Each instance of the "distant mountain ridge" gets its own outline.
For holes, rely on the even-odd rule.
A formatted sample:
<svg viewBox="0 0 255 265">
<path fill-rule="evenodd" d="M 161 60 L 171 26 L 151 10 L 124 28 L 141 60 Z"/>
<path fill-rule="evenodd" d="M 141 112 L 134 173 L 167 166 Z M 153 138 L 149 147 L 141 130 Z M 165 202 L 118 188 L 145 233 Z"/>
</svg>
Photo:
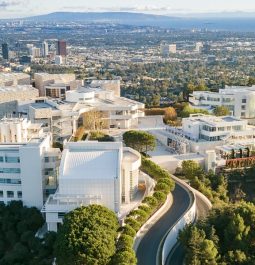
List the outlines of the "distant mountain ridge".
<svg viewBox="0 0 255 265">
<path fill-rule="evenodd" d="M 146 26 L 181 29 L 198 29 L 221 30 L 234 31 L 255 32 L 255 13 L 251 12 L 227 12 L 196 14 L 183 15 L 179 14 L 179 16 L 175 15 L 158 15 L 141 13 L 127 12 L 54 12 L 54 13 L 24 18 L 20 18 L 28 21 L 49 22 L 76 22 L 99 23 L 109 23 L 136 26 Z"/>
<path fill-rule="evenodd" d="M 167 16 L 140 13 L 124 12 L 56 12 L 48 14 L 24 18 L 27 20 L 39 21 L 57 21 L 61 22 L 66 21 L 71 21 L 78 22 L 76 21 L 91 22 L 107 22 L 123 24 L 131 25 L 152 26 L 160 26 L 164 25 L 171 26 L 171 21 L 179 18 Z"/>
</svg>

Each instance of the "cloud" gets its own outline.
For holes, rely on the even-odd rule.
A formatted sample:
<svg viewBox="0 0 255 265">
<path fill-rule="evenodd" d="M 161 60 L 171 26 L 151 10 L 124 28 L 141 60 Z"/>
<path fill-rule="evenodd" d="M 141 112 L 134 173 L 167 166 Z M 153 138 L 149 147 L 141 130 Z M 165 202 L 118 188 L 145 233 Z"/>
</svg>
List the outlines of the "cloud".
<svg viewBox="0 0 255 265">
<path fill-rule="evenodd" d="M 173 9 L 169 6 L 165 6 L 147 5 L 143 6 L 143 5 L 134 6 L 114 7 L 104 7 L 102 6 L 98 7 L 94 7 L 92 8 L 85 5 L 84 6 L 80 5 L 78 6 L 65 6 L 61 8 L 62 10 L 73 11 L 85 11 L 89 12 L 89 11 L 93 12 L 98 11 L 110 11 L 128 12 L 164 12 L 172 10 Z"/>
<path fill-rule="evenodd" d="M 21 0 L 19 1 L 0 1 L 0 8 L 6 9 L 6 8 L 20 5 L 25 2 Z"/>
<path fill-rule="evenodd" d="M 128 7 L 124 7 L 122 8 L 121 6 L 120 10 L 133 11 L 153 11 L 158 12 L 170 10 L 173 9 L 169 6 L 160 6 L 150 5 L 146 5 L 144 6 L 140 6 Z"/>
</svg>

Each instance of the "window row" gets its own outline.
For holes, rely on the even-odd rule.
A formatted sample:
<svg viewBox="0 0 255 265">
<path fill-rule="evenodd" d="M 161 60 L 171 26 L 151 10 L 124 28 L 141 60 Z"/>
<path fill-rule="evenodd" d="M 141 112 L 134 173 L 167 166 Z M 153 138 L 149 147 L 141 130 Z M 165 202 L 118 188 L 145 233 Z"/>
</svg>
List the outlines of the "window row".
<svg viewBox="0 0 255 265">
<path fill-rule="evenodd" d="M 14 198 L 15 192 L 13 191 L 7 191 L 6 194 L 7 198 Z M 17 198 L 22 198 L 22 191 L 17 191 Z M 0 190 L 0 198 L 3 198 L 4 196 L 4 191 Z"/>
<path fill-rule="evenodd" d="M 17 174 L 21 173 L 21 172 L 20 168 L 0 168 L 0 173 L 12 173 Z"/>
<path fill-rule="evenodd" d="M 0 162 L 13 163 L 20 163 L 20 158 L 18 157 L 6 157 L 0 156 Z"/>
<path fill-rule="evenodd" d="M 0 184 L 7 184 L 14 185 L 21 184 L 21 179 L 12 179 L 0 178 Z"/>
<path fill-rule="evenodd" d="M 234 131 L 240 131 L 244 128 L 243 127 L 242 125 L 238 125 L 223 127 L 211 127 L 207 125 L 203 125 L 202 128 L 205 131 L 213 132 L 220 131 L 231 131 L 231 129 Z"/>
</svg>

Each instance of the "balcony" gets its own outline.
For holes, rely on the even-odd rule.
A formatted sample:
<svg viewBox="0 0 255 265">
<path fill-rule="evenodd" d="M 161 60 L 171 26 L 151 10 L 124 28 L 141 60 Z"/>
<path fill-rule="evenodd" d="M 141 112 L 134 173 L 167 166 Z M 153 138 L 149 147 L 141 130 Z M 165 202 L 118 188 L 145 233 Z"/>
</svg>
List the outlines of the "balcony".
<svg viewBox="0 0 255 265">
<path fill-rule="evenodd" d="M 50 195 L 42 209 L 42 212 L 68 212 L 74 209 L 82 206 L 86 206 L 92 204 L 100 204 L 100 201 L 102 201 L 102 196 L 100 195 L 94 196 L 96 195 L 64 195 L 56 193 L 54 195 Z"/>
</svg>

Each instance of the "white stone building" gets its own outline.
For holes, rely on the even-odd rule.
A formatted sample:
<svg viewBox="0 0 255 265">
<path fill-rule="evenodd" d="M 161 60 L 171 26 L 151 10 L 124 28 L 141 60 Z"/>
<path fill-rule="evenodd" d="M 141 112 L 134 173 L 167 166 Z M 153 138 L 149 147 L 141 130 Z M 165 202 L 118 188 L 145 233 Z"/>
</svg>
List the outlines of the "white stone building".
<svg viewBox="0 0 255 265">
<path fill-rule="evenodd" d="M 0 118 L 4 117 L 5 115 L 9 115 L 16 114 L 17 107 L 17 103 L 18 101 L 27 100 L 31 100 L 38 97 L 39 94 L 37 89 L 29 85 L 16 85 L 14 86 L 6 86 L 0 87 Z"/>
<path fill-rule="evenodd" d="M 46 215 L 46 220 L 49 231 L 57 231 L 58 226 L 62 221 L 64 214 L 78 207 L 93 204 L 98 204 L 106 206 L 117 214 L 120 212 L 120 207 L 122 203 L 130 203 L 138 188 L 138 180 L 139 168 L 141 164 L 141 158 L 139 153 L 130 148 L 123 148 L 121 143 L 78 142 L 76 143 L 68 143 L 65 147 L 62 158 L 59 173 L 59 187 L 55 194 L 50 196 L 47 201 L 42 210 Z"/>
<path fill-rule="evenodd" d="M 46 86 L 49 89 L 50 86 L 58 85 L 63 87 L 64 85 L 66 88 L 66 90 L 70 90 L 77 89 L 80 85 L 81 87 L 82 83 L 81 80 L 76 80 L 75 74 L 57 74 L 39 73 L 35 73 L 34 76 L 35 82 L 35 86 L 39 91 L 39 95 L 42 96 L 46 96 L 47 91 Z"/>
<path fill-rule="evenodd" d="M 215 150 L 218 146 L 229 145 L 233 146 L 237 145 L 254 149 L 255 145 L 255 127 L 248 125 L 247 120 L 242 120 L 232 116 L 218 117 L 208 115 L 196 114 L 197 115 L 192 115 L 188 118 L 183 119 L 182 124 L 182 128 L 166 127 L 165 137 L 168 145 L 179 153 L 185 154 L 186 153 L 204 153 L 208 150 Z"/>
<path fill-rule="evenodd" d="M 225 89 L 220 89 L 219 92 L 199 91 L 194 91 L 191 95 L 189 99 L 190 104 L 195 107 L 199 108 L 203 108 L 212 109 L 218 106 L 225 106 L 230 110 L 231 114 L 238 118 L 246 118 L 248 119 L 255 118 L 255 86 L 249 87 L 228 87 L 227 85 Z"/>
<path fill-rule="evenodd" d="M 57 169 L 59 164 L 60 150 L 51 148 L 51 134 L 44 134 L 41 128 L 38 124 L 32 124 L 25 119 L 16 119 L 4 119 L 0 121 L 0 201 L 1 201 L 7 204 L 11 201 L 16 200 L 22 200 L 25 206 L 32 207 L 36 207 L 40 209 L 43 205 L 48 195 L 56 190 L 57 180 Z"/>
<path fill-rule="evenodd" d="M 124 129 L 137 128 L 139 119 L 144 116 L 144 104 L 122 97 L 115 96 L 115 91 L 98 88 L 84 87 L 77 90 L 67 91 L 66 93 L 66 97 L 65 101 L 42 98 L 28 102 L 19 102 L 18 111 L 20 113 L 27 113 L 30 120 L 35 123 L 43 123 L 53 134 L 54 141 L 62 142 L 64 140 L 69 138 L 74 135 L 79 124 L 86 122 L 86 113 L 93 111 L 99 112 L 102 116 L 102 120 L 104 124 L 104 129 L 116 128 L 117 129 Z"/>
<path fill-rule="evenodd" d="M 120 80 L 92 80 L 91 84 L 90 82 L 90 87 L 95 88 L 100 88 L 106 90 L 114 91 L 114 95 L 117 97 L 120 97 Z"/>
<path fill-rule="evenodd" d="M 2 87 L 9 86 L 26 85 L 30 85 L 30 76 L 28 74 L 22 73 L 0 73 L 0 86 L 4 86 Z"/>
</svg>

